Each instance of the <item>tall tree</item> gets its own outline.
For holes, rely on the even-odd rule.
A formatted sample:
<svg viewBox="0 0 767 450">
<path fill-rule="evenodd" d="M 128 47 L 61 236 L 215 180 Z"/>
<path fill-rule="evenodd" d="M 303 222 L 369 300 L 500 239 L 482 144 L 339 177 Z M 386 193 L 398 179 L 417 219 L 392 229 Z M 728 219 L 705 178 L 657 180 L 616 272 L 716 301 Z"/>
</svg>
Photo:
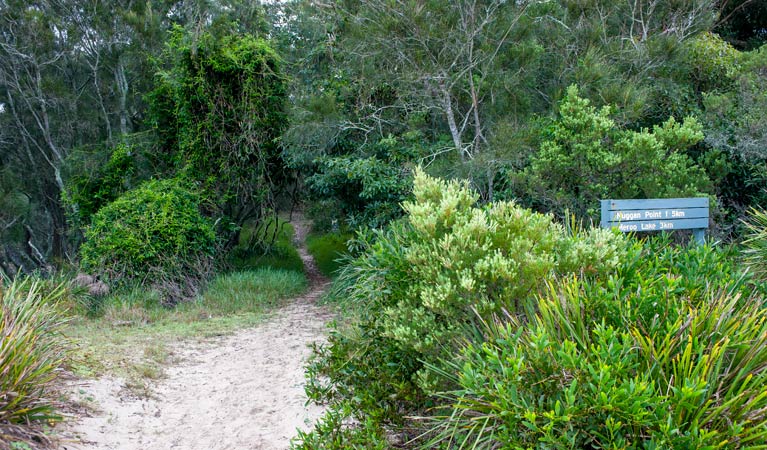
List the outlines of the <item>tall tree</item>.
<svg viewBox="0 0 767 450">
<path fill-rule="evenodd" d="M 274 191 L 285 175 L 279 155 L 279 138 L 287 123 L 285 108 L 287 81 L 282 71 L 280 59 L 266 41 L 249 35 L 232 34 L 232 29 L 223 23 L 217 34 L 206 32 L 195 35 L 176 28 L 167 48 L 168 66 L 158 74 L 159 85 L 153 97 L 155 122 L 167 125 L 159 129 L 162 141 L 171 147 L 160 150 L 170 154 L 177 170 L 186 177 L 199 182 L 207 194 L 210 213 L 224 219 L 220 224 L 230 244 L 237 242 L 239 228 L 249 219 L 259 220 L 272 209 Z"/>
</svg>

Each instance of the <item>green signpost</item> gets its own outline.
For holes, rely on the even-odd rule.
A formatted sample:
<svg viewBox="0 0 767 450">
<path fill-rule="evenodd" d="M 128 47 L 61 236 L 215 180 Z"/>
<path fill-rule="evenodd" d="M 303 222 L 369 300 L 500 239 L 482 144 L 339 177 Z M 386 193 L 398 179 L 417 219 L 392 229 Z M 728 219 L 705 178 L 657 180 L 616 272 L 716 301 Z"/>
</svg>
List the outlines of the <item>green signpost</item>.
<svg viewBox="0 0 767 450">
<path fill-rule="evenodd" d="M 606 228 L 617 228 L 623 232 L 669 231 L 687 229 L 691 229 L 695 238 L 698 243 L 705 243 L 705 230 L 709 225 L 709 199 L 705 197 L 697 197 L 693 198 L 653 199 L 625 200 L 601 200 L 601 227 Z"/>
</svg>

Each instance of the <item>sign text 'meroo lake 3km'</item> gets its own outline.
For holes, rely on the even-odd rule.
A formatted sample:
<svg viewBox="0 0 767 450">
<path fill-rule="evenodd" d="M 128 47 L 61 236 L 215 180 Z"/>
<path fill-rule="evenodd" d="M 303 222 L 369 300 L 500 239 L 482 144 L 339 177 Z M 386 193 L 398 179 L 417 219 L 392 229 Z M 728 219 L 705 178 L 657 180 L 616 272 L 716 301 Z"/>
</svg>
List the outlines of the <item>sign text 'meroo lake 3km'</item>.
<svg viewBox="0 0 767 450">
<path fill-rule="evenodd" d="M 635 232 L 664 231 L 690 229 L 694 230 L 695 237 L 699 242 L 703 241 L 703 230 L 708 228 L 709 216 L 708 197 L 698 198 L 656 199 L 621 200 L 602 200 L 601 226 L 605 228 L 616 228 L 622 232 Z"/>
</svg>

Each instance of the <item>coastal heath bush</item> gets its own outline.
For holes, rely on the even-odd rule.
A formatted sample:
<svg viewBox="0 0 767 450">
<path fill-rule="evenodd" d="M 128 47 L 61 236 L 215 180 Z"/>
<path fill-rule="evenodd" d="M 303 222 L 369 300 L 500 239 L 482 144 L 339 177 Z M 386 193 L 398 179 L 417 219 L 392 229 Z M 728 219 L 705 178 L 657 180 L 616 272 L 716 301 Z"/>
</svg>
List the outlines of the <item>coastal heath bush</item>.
<svg viewBox="0 0 767 450">
<path fill-rule="evenodd" d="M 327 401 L 352 399 L 353 414 L 381 421 L 401 421 L 402 415 L 434 404 L 429 394 L 437 389 L 438 380 L 424 369 L 424 363 L 436 364 L 456 351 L 459 340 L 471 337 L 482 320 L 504 312 L 520 313 L 531 308 L 548 280 L 568 274 L 592 277 L 607 272 L 617 265 L 625 241 L 621 235 L 598 229 L 573 233 L 553 221 L 552 217 L 521 208 L 512 202 L 498 202 L 483 206 L 477 205 L 478 195 L 464 182 L 439 180 L 416 169 L 414 178 L 413 201 L 402 203 L 406 216 L 383 230 L 360 235 L 360 255 L 343 267 L 330 295 L 350 314 L 345 325 L 337 327 L 331 334 L 327 346 L 320 349 L 309 367 L 310 377 L 308 392 L 313 399 Z"/>
</svg>

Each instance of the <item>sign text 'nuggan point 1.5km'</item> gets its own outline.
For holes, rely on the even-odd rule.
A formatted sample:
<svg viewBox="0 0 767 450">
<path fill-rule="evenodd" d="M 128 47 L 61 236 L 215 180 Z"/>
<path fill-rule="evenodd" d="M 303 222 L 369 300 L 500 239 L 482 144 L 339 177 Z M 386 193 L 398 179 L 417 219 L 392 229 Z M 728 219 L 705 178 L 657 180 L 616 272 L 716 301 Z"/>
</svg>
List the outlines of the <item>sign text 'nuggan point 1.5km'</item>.
<svg viewBox="0 0 767 450">
<path fill-rule="evenodd" d="M 704 233 L 709 224 L 709 199 L 705 197 L 698 197 L 694 198 L 652 199 L 626 200 L 601 200 L 601 227 L 606 228 L 617 228 L 622 232 L 670 231 L 675 230 L 691 229 L 696 239 L 700 243 L 704 242 Z"/>
</svg>

